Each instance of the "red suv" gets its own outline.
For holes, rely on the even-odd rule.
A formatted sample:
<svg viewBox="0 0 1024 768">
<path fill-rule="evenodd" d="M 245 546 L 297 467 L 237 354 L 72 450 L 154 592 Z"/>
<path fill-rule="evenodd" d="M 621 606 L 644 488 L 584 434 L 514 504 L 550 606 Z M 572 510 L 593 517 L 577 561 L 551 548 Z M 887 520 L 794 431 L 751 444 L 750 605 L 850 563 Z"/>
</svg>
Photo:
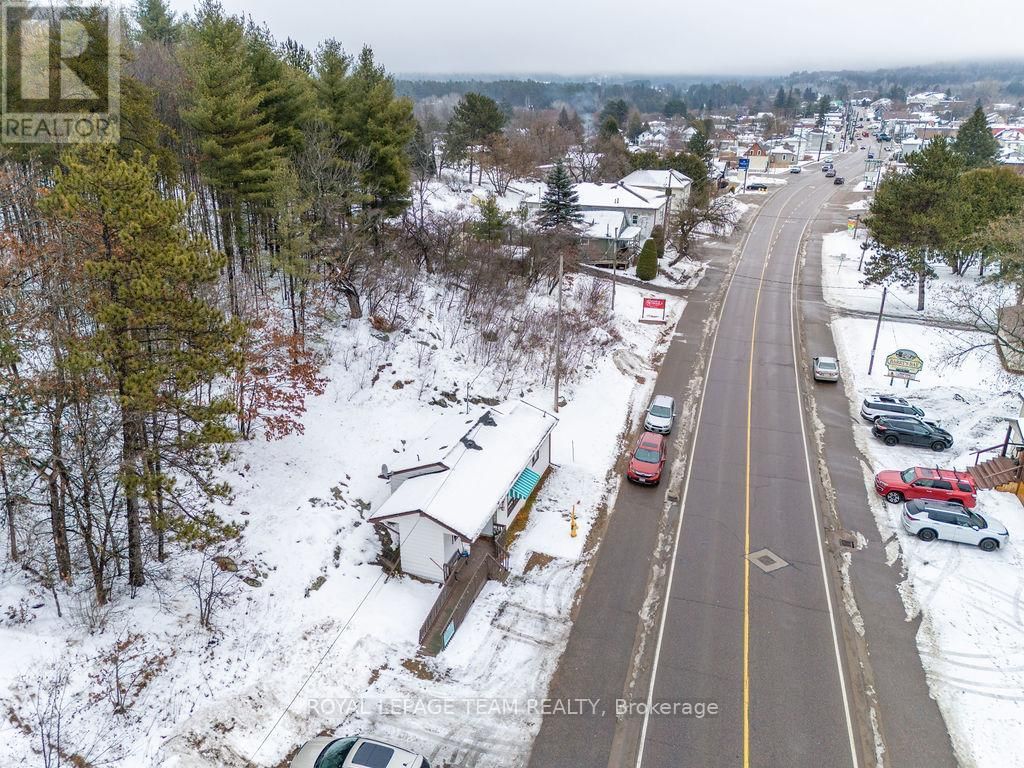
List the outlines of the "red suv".
<svg viewBox="0 0 1024 768">
<path fill-rule="evenodd" d="M 649 432 L 643 432 L 640 436 L 631 456 L 627 471 L 627 477 L 630 481 L 644 485 L 657 485 L 660 481 L 666 459 L 667 449 L 667 442 L 666 437 L 660 434 Z"/>
<path fill-rule="evenodd" d="M 975 508 L 977 490 L 972 477 L 967 473 L 954 470 L 930 469 L 919 467 L 912 467 L 901 472 L 895 471 L 882 471 L 877 474 L 875 480 L 875 490 L 889 502 L 895 504 L 911 499 L 923 499 L 958 503 L 967 508 Z"/>
</svg>

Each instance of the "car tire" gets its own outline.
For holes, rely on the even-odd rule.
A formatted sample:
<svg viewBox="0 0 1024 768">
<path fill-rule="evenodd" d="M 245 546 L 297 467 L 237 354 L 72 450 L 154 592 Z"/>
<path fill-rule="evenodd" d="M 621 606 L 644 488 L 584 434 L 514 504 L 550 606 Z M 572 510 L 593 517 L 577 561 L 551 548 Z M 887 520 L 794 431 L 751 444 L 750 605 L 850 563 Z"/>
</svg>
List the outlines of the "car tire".
<svg viewBox="0 0 1024 768">
<path fill-rule="evenodd" d="M 995 551 L 1000 546 L 997 540 L 990 538 L 986 538 L 979 543 L 979 547 L 984 551 L 989 552 Z"/>
<path fill-rule="evenodd" d="M 888 446 L 894 446 L 898 444 L 899 440 L 895 435 L 889 435 L 884 438 L 884 443 Z"/>
<path fill-rule="evenodd" d="M 904 498 L 903 494 L 897 491 L 889 491 L 885 496 L 885 500 L 889 503 L 893 504 L 897 504 L 903 502 Z"/>
<path fill-rule="evenodd" d="M 937 537 L 937 533 L 935 530 L 928 528 L 922 528 L 917 534 L 918 538 L 922 540 L 927 542 L 935 540 Z"/>
<path fill-rule="evenodd" d="M 936 441 L 931 444 L 931 449 L 935 452 L 940 452 L 946 450 L 946 445 L 940 441 Z"/>
</svg>

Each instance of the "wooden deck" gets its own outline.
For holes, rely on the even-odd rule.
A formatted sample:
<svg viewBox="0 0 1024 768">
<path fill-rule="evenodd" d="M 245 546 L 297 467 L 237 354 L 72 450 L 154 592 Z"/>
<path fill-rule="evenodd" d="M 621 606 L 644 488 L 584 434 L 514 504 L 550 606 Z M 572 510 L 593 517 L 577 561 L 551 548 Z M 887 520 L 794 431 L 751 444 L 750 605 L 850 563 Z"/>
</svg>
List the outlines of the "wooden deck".
<svg viewBox="0 0 1024 768">
<path fill-rule="evenodd" d="M 433 607 L 420 629 L 419 639 L 422 653 L 434 656 L 441 651 L 464 619 L 487 580 L 499 580 L 504 582 L 508 575 L 508 554 L 493 537 L 480 536 L 471 546 L 469 556 L 460 558 L 454 563 Z"/>
</svg>

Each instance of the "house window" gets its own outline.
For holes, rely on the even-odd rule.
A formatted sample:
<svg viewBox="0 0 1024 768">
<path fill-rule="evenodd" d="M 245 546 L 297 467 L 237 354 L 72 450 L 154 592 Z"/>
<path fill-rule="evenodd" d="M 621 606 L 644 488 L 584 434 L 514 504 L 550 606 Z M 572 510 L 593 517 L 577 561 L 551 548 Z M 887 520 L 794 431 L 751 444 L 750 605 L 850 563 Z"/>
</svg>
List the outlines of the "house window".
<svg viewBox="0 0 1024 768">
<path fill-rule="evenodd" d="M 632 218 L 632 224 L 637 226 L 638 222 L 638 215 L 633 213 Z"/>
<path fill-rule="evenodd" d="M 536 466 L 539 461 L 540 455 L 540 448 L 533 454 L 531 461 L 531 466 Z"/>
<path fill-rule="evenodd" d="M 519 500 L 515 497 L 509 494 L 506 501 L 506 516 L 512 515 L 511 514 Z"/>
</svg>

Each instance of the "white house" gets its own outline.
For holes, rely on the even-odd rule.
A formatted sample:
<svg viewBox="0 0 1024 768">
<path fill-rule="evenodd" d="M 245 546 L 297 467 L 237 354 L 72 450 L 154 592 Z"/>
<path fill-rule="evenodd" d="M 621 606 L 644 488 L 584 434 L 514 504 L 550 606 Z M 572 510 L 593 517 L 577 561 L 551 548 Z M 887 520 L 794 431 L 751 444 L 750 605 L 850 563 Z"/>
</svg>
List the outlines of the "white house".
<svg viewBox="0 0 1024 768">
<path fill-rule="evenodd" d="M 664 224 L 667 211 L 668 198 L 663 193 L 658 193 L 626 185 L 620 182 L 610 184 L 586 182 L 573 185 L 578 197 L 580 208 L 585 217 L 592 211 L 613 211 L 625 214 L 628 224 L 640 227 L 640 240 L 644 241 L 649 237 L 655 225 Z M 542 194 L 535 194 L 526 198 L 523 203 L 532 217 L 541 207 Z"/>
<path fill-rule="evenodd" d="M 452 413 L 441 419 L 421 439 L 410 442 L 381 476 L 389 480 L 391 494 L 368 519 L 388 527 L 399 549 L 403 572 L 434 582 L 443 582 L 453 561 L 470 552 L 470 547 L 482 537 L 492 537 L 514 520 L 550 465 L 550 435 L 558 421 L 554 415 L 520 400 L 513 400 L 494 407 L 476 406 L 468 413 Z"/>
<path fill-rule="evenodd" d="M 693 180 L 681 172 L 671 170 L 636 170 L 622 179 L 620 183 L 626 186 L 646 191 L 654 195 L 663 195 L 668 198 L 671 210 L 675 211 L 681 209 L 688 201 Z"/>
<path fill-rule="evenodd" d="M 626 250 L 635 255 L 643 244 L 640 240 L 641 227 L 630 224 L 626 216 L 622 211 L 606 210 L 597 210 L 584 212 L 584 224 L 586 228 L 580 236 L 589 246 L 591 251 L 588 255 L 593 263 L 602 264 L 605 260 L 610 264 L 613 257 Z"/>
<path fill-rule="evenodd" d="M 1008 127 L 998 131 L 994 134 L 1002 149 L 1016 153 L 1020 153 L 1024 148 L 1024 128 Z"/>
</svg>

